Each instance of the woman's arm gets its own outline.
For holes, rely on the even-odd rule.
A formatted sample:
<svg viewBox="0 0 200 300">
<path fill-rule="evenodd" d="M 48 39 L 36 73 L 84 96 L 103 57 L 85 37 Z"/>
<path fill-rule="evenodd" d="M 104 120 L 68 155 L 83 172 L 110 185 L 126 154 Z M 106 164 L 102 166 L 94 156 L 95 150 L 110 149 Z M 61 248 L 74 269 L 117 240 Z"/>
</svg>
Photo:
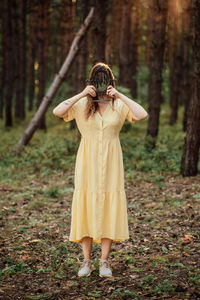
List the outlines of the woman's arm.
<svg viewBox="0 0 200 300">
<path fill-rule="evenodd" d="M 69 108 L 75 104 L 78 101 L 82 98 L 86 96 L 88 94 L 95 96 L 96 95 L 95 88 L 94 86 L 90 86 L 88 85 L 82 92 L 68 99 L 63 101 L 59 104 L 53 109 L 53 113 L 54 115 L 62 118 L 63 116 L 64 118 Z"/>
<path fill-rule="evenodd" d="M 68 99 L 63 101 L 59 104 L 53 109 L 53 114 L 56 116 L 60 117 L 64 117 L 70 107 L 72 106 L 83 97 L 83 94 L 81 93 L 78 94 Z"/>
<path fill-rule="evenodd" d="M 119 97 L 130 109 L 131 110 L 135 120 L 142 120 L 147 118 L 148 114 L 144 108 L 140 105 L 131 99 L 121 93 L 118 92 L 118 96 L 116 97 Z"/>
<path fill-rule="evenodd" d="M 110 97 L 120 98 L 130 109 L 131 110 L 135 120 L 142 120 L 147 118 L 148 114 L 146 110 L 140 105 L 134 101 L 116 90 L 114 87 L 110 86 L 108 88 L 108 95 L 112 96 Z"/>
</svg>

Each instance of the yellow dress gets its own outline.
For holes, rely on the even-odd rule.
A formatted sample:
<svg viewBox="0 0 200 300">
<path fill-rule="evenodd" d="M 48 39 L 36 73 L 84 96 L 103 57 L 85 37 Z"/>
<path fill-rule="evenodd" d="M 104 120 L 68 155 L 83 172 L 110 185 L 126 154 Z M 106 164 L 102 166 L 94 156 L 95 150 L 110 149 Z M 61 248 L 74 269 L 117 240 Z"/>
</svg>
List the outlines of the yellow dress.
<svg viewBox="0 0 200 300">
<path fill-rule="evenodd" d="M 92 237 L 94 243 L 101 243 L 101 238 L 109 238 L 115 241 L 123 241 L 129 238 L 127 204 L 126 196 L 124 188 L 124 171 L 122 151 L 119 137 L 119 133 L 126 119 L 133 123 L 135 122 L 132 112 L 126 104 L 118 98 L 114 102 L 114 111 L 112 108 L 112 103 L 108 102 L 102 116 L 97 111 L 93 117 L 89 117 L 88 122 L 84 118 L 84 111 L 87 100 L 87 97 L 83 97 L 72 106 L 68 111 L 67 116 L 63 118 L 67 123 L 74 118 L 81 134 L 81 138 L 76 158 L 74 182 L 74 189 L 71 210 L 71 225 L 69 241 L 76 242 L 81 242 L 82 237 L 87 236 Z"/>
</svg>

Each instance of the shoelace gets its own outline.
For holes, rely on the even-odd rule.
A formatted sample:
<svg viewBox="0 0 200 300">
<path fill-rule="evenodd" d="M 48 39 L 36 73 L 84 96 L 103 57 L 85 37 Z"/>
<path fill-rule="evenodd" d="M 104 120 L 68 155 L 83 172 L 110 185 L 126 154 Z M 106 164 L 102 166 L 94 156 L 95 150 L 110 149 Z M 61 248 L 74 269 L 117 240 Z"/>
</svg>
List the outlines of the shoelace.
<svg viewBox="0 0 200 300">
<path fill-rule="evenodd" d="M 106 261 L 100 261 L 100 265 L 103 266 L 104 265 L 108 268 L 110 268 L 109 262 L 105 260 Z"/>
<path fill-rule="evenodd" d="M 86 260 L 82 262 L 81 267 L 81 268 L 88 264 L 89 267 L 91 267 L 91 261 L 90 260 Z"/>
</svg>

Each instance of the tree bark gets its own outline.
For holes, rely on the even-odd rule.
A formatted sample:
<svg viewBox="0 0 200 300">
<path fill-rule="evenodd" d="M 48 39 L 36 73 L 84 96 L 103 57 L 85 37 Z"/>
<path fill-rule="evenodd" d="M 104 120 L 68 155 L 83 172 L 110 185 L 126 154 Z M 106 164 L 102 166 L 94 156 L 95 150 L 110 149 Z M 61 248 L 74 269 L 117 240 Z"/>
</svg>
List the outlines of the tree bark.
<svg viewBox="0 0 200 300">
<path fill-rule="evenodd" d="M 145 7 L 147 11 L 146 26 L 147 27 L 146 34 L 146 41 L 145 54 L 146 64 L 149 69 L 150 53 L 150 46 L 152 38 L 151 36 L 152 32 L 152 23 L 151 25 L 153 18 L 152 20 L 151 11 L 149 8 L 149 3 L 150 2 L 146 3 Z"/>
<path fill-rule="evenodd" d="M 15 99 L 15 105 L 14 109 L 15 119 L 21 119 L 21 105 L 20 101 L 21 93 L 21 76 L 22 78 L 21 69 L 21 64 L 22 62 L 21 55 L 22 39 L 22 35 L 21 30 L 22 32 L 22 27 L 20 17 L 20 9 L 22 2 L 21 3 L 16 0 L 14 0 L 15 4 L 14 15 L 14 25 L 15 23 L 14 32 L 15 30 L 14 37 L 14 41 L 16 50 L 15 53 L 15 59 L 14 57 L 15 63 L 15 81 L 14 79 L 15 85 L 15 94 L 16 92 Z"/>
<path fill-rule="evenodd" d="M 177 60 L 176 59 L 177 46 L 178 26 L 178 15 L 177 4 L 177 0 L 169 0 L 168 3 L 168 40 L 167 38 L 168 45 L 167 43 L 168 49 L 168 53 L 169 73 L 169 100 L 170 108 L 174 107 L 173 106 L 173 102 L 175 97 L 175 92 L 174 94 L 175 87 L 174 82 L 175 84 L 175 78 L 176 66 L 175 64 Z"/>
<path fill-rule="evenodd" d="M 200 50 L 199 52 L 200 46 L 200 21 L 199 23 L 200 17 L 200 0 L 194 0 L 193 15 L 194 20 L 193 27 L 193 47 L 194 59 L 193 74 L 192 95 L 188 114 L 187 129 L 184 146 L 180 172 L 182 176 L 193 176 L 197 175 L 198 171 L 198 160 L 200 144 Z"/>
<path fill-rule="evenodd" d="M 131 72 L 131 94 L 133 98 L 137 98 L 137 79 L 136 81 L 138 62 L 138 52 L 139 32 L 139 28 L 140 4 L 140 0 L 136 0 L 135 2 L 134 0 L 133 12 L 131 16 L 131 47 L 130 51 L 131 55 L 131 62 L 130 66 Z"/>
<path fill-rule="evenodd" d="M 83 90 L 85 88 L 86 84 L 86 79 L 87 59 L 88 55 L 87 42 L 87 35 L 82 42 L 80 46 L 80 49 L 75 61 L 74 88 L 74 94 L 76 94 Z M 80 21 L 79 25 L 84 22 L 84 20 L 86 17 L 88 13 L 89 9 L 89 2 L 88 0 L 84 0 L 81 2 Z M 75 128 L 76 124 L 75 120 L 72 120 L 70 123 L 70 129 Z"/>
<path fill-rule="evenodd" d="M 113 28 L 114 26 L 114 18 L 115 16 L 113 15 L 114 11 L 114 7 L 115 7 L 116 3 L 113 6 L 113 0 L 110 0 L 109 3 L 108 12 L 106 20 L 106 35 L 105 52 L 105 62 L 110 66 L 114 65 L 113 64 L 113 51 L 115 48 L 115 46 L 113 44 L 113 38 L 114 34 L 113 34 L 115 29 Z"/>
<path fill-rule="evenodd" d="M 1 79 L 0 98 L 0 118 L 4 119 L 3 118 L 3 111 L 5 103 L 5 97 L 4 99 L 5 93 L 5 87 L 6 69 L 6 45 L 7 41 L 6 28 L 6 0 L 3 0 L 1 3 L 1 21 L 2 27 L 1 37 L 2 35 L 1 44 L 1 59 L 2 63 L 1 74 Z"/>
<path fill-rule="evenodd" d="M 170 5 L 171 9 L 169 13 L 170 17 L 170 21 L 172 22 L 172 26 L 170 26 L 172 38 L 171 41 L 171 58 L 170 63 L 171 61 L 170 68 L 170 105 L 171 111 L 169 123 L 170 125 L 174 125 L 176 123 L 178 116 L 178 108 L 181 102 L 180 96 L 181 96 L 182 69 L 183 59 L 183 47 L 182 24 L 182 14 L 180 10 L 180 5 L 179 1 L 175 0 L 171 0 Z"/>
<path fill-rule="evenodd" d="M 21 113 L 21 108 L 20 97 L 21 89 L 20 91 L 21 83 L 21 66 L 20 53 L 22 36 L 21 35 L 20 6 L 19 1 L 15 0 L 13 0 L 13 7 L 14 13 L 13 17 L 14 25 L 14 35 L 13 39 L 15 51 L 14 60 L 13 70 L 14 72 L 14 83 L 15 101 L 15 105 L 14 109 L 15 119 L 20 119 Z"/>
<path fill-rule="evenodd" d="M 18 63 L 19 67 L 19 73 L 17 73 L 16 82 L 16 92 L 15 113 L 15 118 L 21 119 L 19 120 L 25 119 L 25 102 L 26 82 L 26 16 L 27 0 L 23 0 L 19 1 L 19 17 L 20 15 L 19 24 L 19 46 L 18 44 L 19 50 L 19 59 Z"/>
<path fill-rule="evenodd" d="M 94 0 L 95 6 L 95 12 L 93 26 L 93 64 L 97 62 L 105 62 L 105 51 L 106 31 L 106 25 L 107 5 L 107 1 L 105 0 Z"/>
<path fill-rule="evenodd" d="M 171 97 L 170 101 L 171 105 L 170 104 L 171 110 L 169 125 L 174 125 L 176 122 L 178 118 L 178 110 L 180 103 L 181 90 L 182 76 L 183 53 L 183 46 L 182 37 L 178 38 L 180 39 L 178 43 L 174 57 L 174 61 L 172 70 L 170 70 L 170 73 L 172 73 L 170 80 L 170 97 Z"/>
<path fill-rule="evenodd" d="M 155 140 L 158 134 L 159 126 L 159 119 L 161 99 L 162 74 L 165 43 L 166 18 L 167 11 L 166 0 L 150 0 L 149 3 L 150 3 L 149 12 L 151 16 L 151 25 L 152 23 L 151 30 L 150 52 L 149 71 L 150 72 L 149 79 L 149 115 L 147 133 L 147 140 L 151 141 L 151 147 L 155 147 Z M 148 137 L 150 135 L 151 139 Z"/>
<path fill-rule="evenodd" d="M 111 29 L 113 42 L 112 45 L 113 58 L 112 63 L 114 65 L 119 66 L 119 50 L 118 52 L 120 38 L 121 20 L 122 5 L 122 1 L 120 0 L 113 0 L 112 9 L 112 27 Z"/>
<path fill-rule="evenodd" d="M 40 121 L 47 110 L 51 102 L 62 82 L 64 78 L 69 70 L 72 63 L 78 51 L 80 42 L 85 35 L 91 22 L 93 18 L 94 12 L 94 8 L 91 8 L 91 9 L 86 19 L 78 32 L 75 37 L 70 48 L 70 50 L 66 59 L 63 64 L 59 73 L 55 76 L 54 80 L 47 93 L 44 97 L 35 115 L 31 121 L 29 125 L 18 142 L 16 149 L 17 152 L 21 150 L 22 149 L 24 145 L 28 144 L 29 141 L 38 127 Z"/>
<path fill-rule="evenodd" d="M 73 26 L 73 4 L 71 0 L 63 0 L 61 1 L 60 12 L 60 44 L 59 53 L 60 59 L 60 65 L 62 65 L 62 63 L 66 56 L 69 50 L 71 43 L 73 39 L 74 28 L 72 28 Z"/>
<path fill-rule="evenodd" d="M 185 132 L 187 128 L 187 123 L 188 109 L 190 100 L 191 88 L 191 77 L 190 58 L 190 54 L 191 34 L 191 18 L 192 8 L 191 1 L 189 0 L 183 0 L 183 52 L 183 57 L 182 76 L 182 80 L 181 97 L 184 107 L 183 129 Z"/>
<path fill-rule="evenodd" d="M 78 55 L 76 59 L 76 70 L 75 75 L 74 92 L 77 93 L 81 91 L 86 85 L 86 77 L 87 59 L 88 55 L 87 42 L 87 35 L 82 42 L 80 46 L 80 49 Z M 87 17 L 89 9 L 88 10 L 89 5 L 89 1 L 87 0 L 83 0 L 81 4 L 80 20 L 80 24 L 79 25 L 85 21 L 83 20 Z"/>
<path fill-rule="evenodd" d="M 52 74 L 56 73 L 59 69 L 59 35 L 56 33 L 60 31 L 60 17 L 57 10 L 53 10 L 51 19 L 52 29 L 50 39 L 51 39 L 52 55 L 53 58 L 52 63 L 50 67 L 50 73 Z"/>
<path fill-rule="evenodd" d="M 12 112 L 12 105 L 14 85 L 14 73 L 13 69 L 14 61 L 14 55 L 13 50 L 14 52 L 13 31 L 13 1 L 11 0 L 7 0 L 5 6 L 5 14 L 6 34 L 7 38 L 6 45 L 6 68 L 5 89 L 5 126 L 8 127 L 12 127 L 13 123 Z"/>
<path fill-rule="evenodd" d="M 130 33 L 131 35 L 130 28 L 131 16 L 132 0 L 131 1 L 127 0 L 125 0 L 121 3 L 123 3 L 122 10 L 122 17 L 120 34 L 119 49 L 119 84 L 124 86 L 130 88 L 131 84 L 131 77 L 130 58 L 131 55 L 130 50 Z"/>
<path fill-rule="evenodd" d="M 32 112 L 34 99 L 35 91 L 35 64 L 36 58 L 37 42 L 36 38 L 37 34 L 37 5 L 35 1 L 36 0 L 29 0 L 30 13 L 29 18 L 29 43 L 28 54 L 29 52 L 28 59 L 28 79 L 29 77 L 28 84 L 28 110 Z"/>
<path fill-rule="evenodd" d="M 61 66 L 63 61 L 67 54 L 69 50 L 76 31 L 75 32 L 76 27 L 76 23 L 77 23 L 75 19 L 76 17 L 77 5 L 76 1 L 74 4 L 71 0 L 62 0 L 60 11 L 60 44 L 59 53 L 60 61 L 59 66 Z M 71 69 L 71 73 L 67 75 L 65 79 L 71 87 L 74 83 L 75 66 L 76 65 L 72 64 Z"/>
<path fill-rule="evenodd" d="M 170 72 L 173 66 L 175 52 L 176 52 L 177 43 L 178 27 L 178 19 L 177 0 L 168 0 L 168 14 L 167 19 L 168 23 L 167 40 L 167 45 L 168 61 L 170 69 Z M 172 73 L 170 73 L 170 76 L 174 74 Z"/>
<path fill-rule="evenodd" d="M 38 24 L 39 22 L 38 31 L 38 61 L 39 65 L 38 72 L 39 90 L 38 93 L 37 106 L 39 107 L 40 104 L 44 96 L 47 77 L 47 65 L 48 57 L 49 35 L 49 4 L 50 4 L 49 0 L 40 0 L 38 6 Z M 40 121 L 39 128 L 42 129 L 46 129 L 45 116 L 45 114 Z"/>
</svg>

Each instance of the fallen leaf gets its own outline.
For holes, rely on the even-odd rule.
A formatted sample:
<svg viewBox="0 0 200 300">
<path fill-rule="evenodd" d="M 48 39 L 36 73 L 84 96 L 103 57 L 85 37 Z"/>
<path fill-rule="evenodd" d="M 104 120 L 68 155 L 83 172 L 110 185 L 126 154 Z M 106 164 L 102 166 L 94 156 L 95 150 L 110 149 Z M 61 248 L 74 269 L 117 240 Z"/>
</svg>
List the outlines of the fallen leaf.
<svg viewBox="0 0 200 300">
<path fill-rule="evenodd" d="M 114 276 L 110 276 L 103 281 L 111 280 L 114 280 L 115 277 Z"/>
<path fill-rule="evenodd" d="M 36 239 L 29 241 L 29 243 L 36 243 L 42 241 L 39 239 Z"/>
<path fill-rule="evenodd" d="M 193 242 L 194 237 L 190 235 L 185 235 L 184 238 L 180 238 L 180 240 L 182 244 L 186 244 L 192 242 Z"/>
</svg>

